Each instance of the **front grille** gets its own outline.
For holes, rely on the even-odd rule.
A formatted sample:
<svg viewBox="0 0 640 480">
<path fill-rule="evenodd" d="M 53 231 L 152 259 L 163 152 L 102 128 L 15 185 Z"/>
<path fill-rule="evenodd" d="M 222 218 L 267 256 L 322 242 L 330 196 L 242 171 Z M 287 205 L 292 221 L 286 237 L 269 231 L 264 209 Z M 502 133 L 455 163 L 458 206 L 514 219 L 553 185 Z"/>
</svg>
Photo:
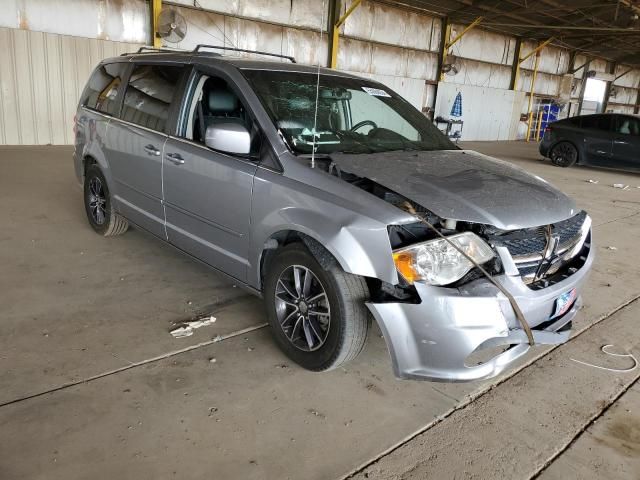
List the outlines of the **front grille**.
<svg viewBox="0 0 640 480">
<path fill-rule="evenodd" d="M 523 281 L 532 288 L 544 288 L 548 283 L 548 279 L 562 270 L 575 256 L 574 247 L 578 246 L 580 241 L 584 240 L 583 227 L 587 217 L 586 212 L 582 212 L 569 219 L 549 225 L 551 235 L 558 238 L 558 243 L 553 252 L 547 252 L 547 226 L 537 227 L 502 233 L 492 236 L 490 240 L 492 245 L 506 247 L 511 255 Z M 552 253 L 543 262 L 544 253 Z M 541 275 L 536 277 L 540 268 Z"/>
<path fill-rule="evenodd" d="M 534 228 L 521 230 L 494 237 L 494 245 L 499 246 L 505 246 L 514 258 L 535 255 L 543 255 L 547 241 L 546 236 L 545 227 L 536 227 Z M 586 218 L 586 213 L 582 212 L 577 215 L 564 221 L 551 225 L 551 233 L 559 236 L 558 252 L 563 251 L 574 245 L 580 238 L 582 226 Z"/>
</svg>

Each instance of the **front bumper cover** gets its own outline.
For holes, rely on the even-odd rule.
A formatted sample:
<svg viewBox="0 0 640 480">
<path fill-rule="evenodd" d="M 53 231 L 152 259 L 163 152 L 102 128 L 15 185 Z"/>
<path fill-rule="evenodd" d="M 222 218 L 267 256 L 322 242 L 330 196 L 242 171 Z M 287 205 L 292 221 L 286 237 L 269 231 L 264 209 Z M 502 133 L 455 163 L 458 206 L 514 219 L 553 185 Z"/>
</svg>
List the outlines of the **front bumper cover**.
<svg viewBox="0 0 640 480">
<path fill-rule="evenodd" d="M 507 298 L 493 285 L 485 279 L 480 279 L 458 288 L 433 287 L 424 283 L 414 284 L 422 303 L 366 303 L 381 328 L 391 356 L 395 375 L 400 378 L 450 382 L 459 382 L 486 379 L 499 374 L 530 349 L 527 338 L 518 321 Z M 515 298 L 532 330 L 536 344 L 557 344 L 565 342 L 569 338 L 570 329 L 563 329 L 575 316 L 581 304 L 580 291 L 593 264 L 594 250 L 592 245 L 585 264 L 570 277 L 550 287 L 538 291 L 529 289 L 518 276 L 502 275 L 495 277 Z M 465 363 L 470 355 L 480 348 L 496 347 L 503 345 L 511 347 L 480 365 L 469 366 Z M 567 312 L 553 322 L 549 322 L 555 307 L 557 297 L 575 288 L 579 297 Z"/>
</svg>

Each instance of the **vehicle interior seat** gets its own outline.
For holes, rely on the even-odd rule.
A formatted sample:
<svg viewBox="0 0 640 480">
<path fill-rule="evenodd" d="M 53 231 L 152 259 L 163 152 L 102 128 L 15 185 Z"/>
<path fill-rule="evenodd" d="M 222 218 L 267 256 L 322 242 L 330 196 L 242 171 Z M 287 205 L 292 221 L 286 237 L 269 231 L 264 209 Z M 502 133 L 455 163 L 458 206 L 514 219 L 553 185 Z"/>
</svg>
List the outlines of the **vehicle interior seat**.
<svg viewBox="0 0 640 480">
<path fill-rule="evenodd" d="M 630 128 L 630 124 L 629 120 L 625 120 L 622 124 L 619 129 L 619 133 L 624 134 L 629 134 L 631 133 Z"/>
<path fill-rule="evenodd" d="M 237 96 L 230 89 L 223 87 L 215 87 L 208 91 L 207 111 L 204 115 L 204 118 L 206 127 L 217 124 L 224 123 L 235 123 L 244 125 L 246 124 L 244 112 Z"/>
</svg>

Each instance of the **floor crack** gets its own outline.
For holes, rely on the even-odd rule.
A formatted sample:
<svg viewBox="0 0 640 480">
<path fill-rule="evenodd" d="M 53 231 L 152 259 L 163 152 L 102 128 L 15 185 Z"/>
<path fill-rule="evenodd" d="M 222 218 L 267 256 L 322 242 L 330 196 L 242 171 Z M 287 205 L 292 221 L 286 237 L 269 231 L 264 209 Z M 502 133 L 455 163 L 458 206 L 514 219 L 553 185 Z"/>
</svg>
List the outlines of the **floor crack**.
<svg viewBox="0 0 640 480">
<path fill-rule="evenodd" d="M 208 341 L 203 342 L 143 360 L 142 361 L 132 362 L 128 365 L 111 370 L 85 378 L 54 387 L 47 390 L 8 401 L 0 404 L 0 408 L 17 403 L 59 391 L 96 380 L 128 370 L 134 368 L 163 360 L 178 355 L 192 351 L 202 347 L 208 346 L 230 338 L 249 333 L 265 327 L 269 324 L 266 323 L 261 324 L 249 327 L 227 334 L 219 335 Z"/>
</svg>

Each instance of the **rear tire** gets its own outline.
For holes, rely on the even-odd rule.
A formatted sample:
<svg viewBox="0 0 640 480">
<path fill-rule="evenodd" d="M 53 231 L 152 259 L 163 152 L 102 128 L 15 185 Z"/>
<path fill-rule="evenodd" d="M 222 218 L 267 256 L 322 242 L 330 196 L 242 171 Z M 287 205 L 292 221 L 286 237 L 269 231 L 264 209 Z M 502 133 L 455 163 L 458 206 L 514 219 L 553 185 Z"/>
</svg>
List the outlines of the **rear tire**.
<svg viewBox="0 0 640 480">
<path fill-rule="evenodd" d="M 363 349 L 368 331 L 370 320 L 368 311 L 364 303 L 368 298 L 368 290 L 365 280 L 361 277 L 344 272 L 332 257 L 329 262 L 330 268 L 323 268 L 303 244 L 293 243 L 277 251 L 266 267 L 264 298 L 272 334 L 279 347 L 289 358 L 304 368 L 313 371 L 325 371 L 333 369 L 355 358 Z"/>
<path fill-rule="evenodd" d="M 129 225 L 127 220 L 118 214 L 114 210 L 106 180 L 98 166 L 94 164 L 88 166 L 85 173 L 84 186 L 84 204 L 88 220 L 92 228 L 99 234 L 105 236 L 115 236 L 125 233 Z"/>
<path fill-rule="evenodd" d="M 565 168 L 572 166 L 578 161 L 578 152 L 575 146 L 569 142 L 563 141 L 555 145 L 551 150 L 549 156 L 553 165 Z"/>
</svg>

